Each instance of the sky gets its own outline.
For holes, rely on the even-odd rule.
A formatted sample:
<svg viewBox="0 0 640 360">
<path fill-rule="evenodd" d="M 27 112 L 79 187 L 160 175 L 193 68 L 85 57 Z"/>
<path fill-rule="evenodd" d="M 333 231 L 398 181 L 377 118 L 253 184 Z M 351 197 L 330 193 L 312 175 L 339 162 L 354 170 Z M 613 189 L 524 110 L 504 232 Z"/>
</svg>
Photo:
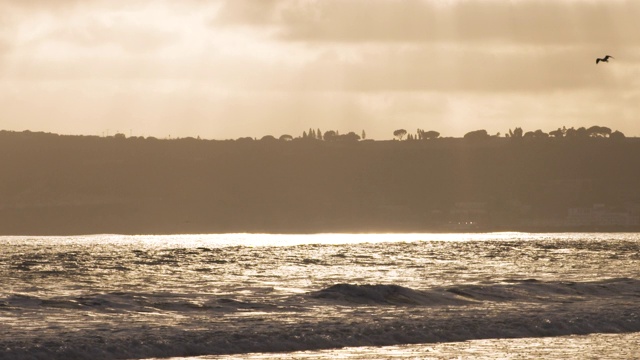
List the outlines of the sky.
<svg viewBox="0 0 640 360">
<path fill-rule="evenodd" d="M 0 130 L 41 131 L 63 134 L 149 136 L 161 138 L 198 137 L 213 139 L 291 135 L 295 137 L 310 129 L 365 132 L 369 139 L 391 139 L 395 129 L 439 131 L 442 136 L 460 137 L 470 131 L 485 129 L 491 134 L 503 134 L 516 127 L 547 132 L 561 127 L 606 126 L 630 136 L 640 136 L 640 1 L 604 0 L 105 0 L 0 0 Z M 595 59 L 608 54 L 616 58 L 596 66 Z"/>
</svg>

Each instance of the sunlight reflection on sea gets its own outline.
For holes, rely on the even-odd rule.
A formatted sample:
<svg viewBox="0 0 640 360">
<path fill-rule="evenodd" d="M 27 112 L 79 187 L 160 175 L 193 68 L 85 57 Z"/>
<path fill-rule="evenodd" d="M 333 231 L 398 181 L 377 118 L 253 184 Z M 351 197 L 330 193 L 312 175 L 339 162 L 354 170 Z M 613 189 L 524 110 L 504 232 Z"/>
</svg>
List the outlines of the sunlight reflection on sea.
<svg viewBox="0 0 640 360">
<path fill-rule="evenodd" d="M 586 336 L 587 348 L 601 349 L 607 341 L 622 349 L 637 349 L 637 340 L 620 334 L 640 331 L 640 313 L 636 302 L 640 293 L 640 235 L 632 233 L 471 233 L 467 234 L 320 234 L 298 235 L 226 234 L 139 236 L 105 235 L 42 237 L 24 236 L 0 237 L 0 335 L 0 358 L 20 359 L 43 353 L 43 357 L 65 359 L 74 354 L 97 358 L 144 358 L 193 354 L 237 354 L 235 358 L 401 358 L 421 358 L 441 350 L 443 359 L 466 355 L 469 347 L 496 353 L 511 347 L 526 349 L 516 353 L 525 355 L 538 343 L 575 350 L 577 339 L 562 336 L 595 333 L 612 333 L 611 337 Z M 544 340 L 534 336 L 556 336 Z M 426 342 L 432 345 L 407 345 Z M 344 347 L 340 350 L 319 350 Z"/>
<path fill-rule="evenodd" d="M 76 243 L 84 245 L 93 243 L 98 244 L 108 243 L 114 245 L 141 245 L 147 247 L 166 248 L 170 247 L 189 248 L 199 247 L 266 246 L 331 245 L 337 245 L 371 243 L 386 243 L 427 241 L 516 241 L 571 240 L 588 238 L 599 241 L 611 239 L 626 240 L 633 240 L 637 238 L 637 233 L 550 233 L 546 234 L 511 232 L 495 232 L 493 233 L 347 233 L 291 234 L 248 234 L 244 233 L 224 234 L 189 234 L 167 235 L 123 235 L 107 234 L 76 236 L 47 236 L 31 237 L 31 241 L 47 245 L 60 244 L 72 245 Z M 25 236 L 2 236 L 3 240 L 10 243 L 20 243 L 29 238 Z"/>
</svg>

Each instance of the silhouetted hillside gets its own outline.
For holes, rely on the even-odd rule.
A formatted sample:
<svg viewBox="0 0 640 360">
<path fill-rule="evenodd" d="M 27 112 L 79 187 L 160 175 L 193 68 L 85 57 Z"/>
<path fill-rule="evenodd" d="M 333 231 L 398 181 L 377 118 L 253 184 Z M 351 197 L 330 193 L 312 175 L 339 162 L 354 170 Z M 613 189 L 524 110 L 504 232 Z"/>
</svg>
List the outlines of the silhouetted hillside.
<svg viewBox="0 0 640 360">
<path fill-rule="evenodd" d="M 0 234 L 155 233 L 272 232 L 519 230 L 597 229 L 623 230 L 636 228 L 640 196 L 640 142 L 637 138 L 519 139 L 490 137 L 485 139 L 434 139 L 423 141 L 375 141 L 261 140 L 212 141 L 191 139 L 161 140 L 146 138 L 62 136 L 28 132 L 19 133 L 2 131 L 0 138 Z"/>
</svg>

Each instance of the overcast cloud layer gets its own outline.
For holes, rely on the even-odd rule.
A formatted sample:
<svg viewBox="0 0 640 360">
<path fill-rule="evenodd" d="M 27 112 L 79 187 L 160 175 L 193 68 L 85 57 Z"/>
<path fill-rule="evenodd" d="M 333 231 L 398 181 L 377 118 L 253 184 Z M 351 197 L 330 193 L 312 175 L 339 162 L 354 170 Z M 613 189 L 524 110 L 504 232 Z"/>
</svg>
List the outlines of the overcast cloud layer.
<svg viewBox="0 0 640 360">
<path fill-rule="evenodd" d="M 517 126 L 529 130 L 601 125 L 620 130 L 629 136 L 639 136 L 638 115 L 640 111 L 640 1 L 557 0 L 471 1 L 423 0 L 182 0 L 134 0 L 125 2 L 101 0 L 0 0 L 0 105 L 4 111 L 0 121 L 0 129 L 46 131 L 73 134 L 111 134 L 117 131 L 139 135 L 165 137 L 197 136 L 213 138 L 291 134 L 297 136 L 310 127 L 344 132 L 365 130 L 370 137 L 387 140 L 397 128 L 438 130 L 445 136 L 458 136 L 480 128 L 496 134 Z M 595 58 L 609 53 L 616 59 L 596 65 Z"/>
</svg>

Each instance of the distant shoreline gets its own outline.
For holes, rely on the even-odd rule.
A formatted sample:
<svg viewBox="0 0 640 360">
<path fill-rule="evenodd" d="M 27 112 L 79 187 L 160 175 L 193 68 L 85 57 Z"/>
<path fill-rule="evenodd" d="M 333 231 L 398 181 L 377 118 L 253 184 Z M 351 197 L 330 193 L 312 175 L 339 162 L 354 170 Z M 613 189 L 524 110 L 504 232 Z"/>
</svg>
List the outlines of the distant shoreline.
<svg viewBox="0 0 640 360">
<path fill-rule="evenodd" d="M 33 236 L 38 237 L 61 236 L 88 236 L 108 234 L 110 235 L 137 236 L 206 235 L 243 234 L 289 235 L 343 234 L 440 234 L 471 234 L 494 233 L 537 233 L 542 234 L 565 233 L 640 233 L 640 227 L 618 228 L 589 227 L 563 228 L 547 228 L 549 227 L 537 228 L 528 227 L 526 228 L 484 228 L 472 230 L 457 230 L 431 229 L 408 231 L 395 230 L 375 231 L 355 230 L 349 231 L 345 230 L 300 232 L 286 232 L 282 231 L 272 232 L 259 231 L 255 232 L 247 231 L 215 232 L 172 232 L 162 233 L 156 232 L 140 233 L 134 232 L 130 233 L 114 231 L 99 232 L 95 233 L 91 232 L 71 233 L 57 232 L 53 233 L 37 232 L 13 233 L 0 233 L 0 236 Z"/>
<path fill-rule="evenodd" d="M 160 140 L 133 138 L 108 138 L 0 131 L 0 235 L 58 235 L 114 233 L 124 234 L 327 233 L 364 233 L 404 232 L 444 233 L 509 231 L 528 232 L 640 232 L 640 138 L 531 139 L 488 138 L 484 139 L 441 139 L 402 141 L 360 141 L 282 140 L 212 141 L 192 139 Z"/>
</svg>

